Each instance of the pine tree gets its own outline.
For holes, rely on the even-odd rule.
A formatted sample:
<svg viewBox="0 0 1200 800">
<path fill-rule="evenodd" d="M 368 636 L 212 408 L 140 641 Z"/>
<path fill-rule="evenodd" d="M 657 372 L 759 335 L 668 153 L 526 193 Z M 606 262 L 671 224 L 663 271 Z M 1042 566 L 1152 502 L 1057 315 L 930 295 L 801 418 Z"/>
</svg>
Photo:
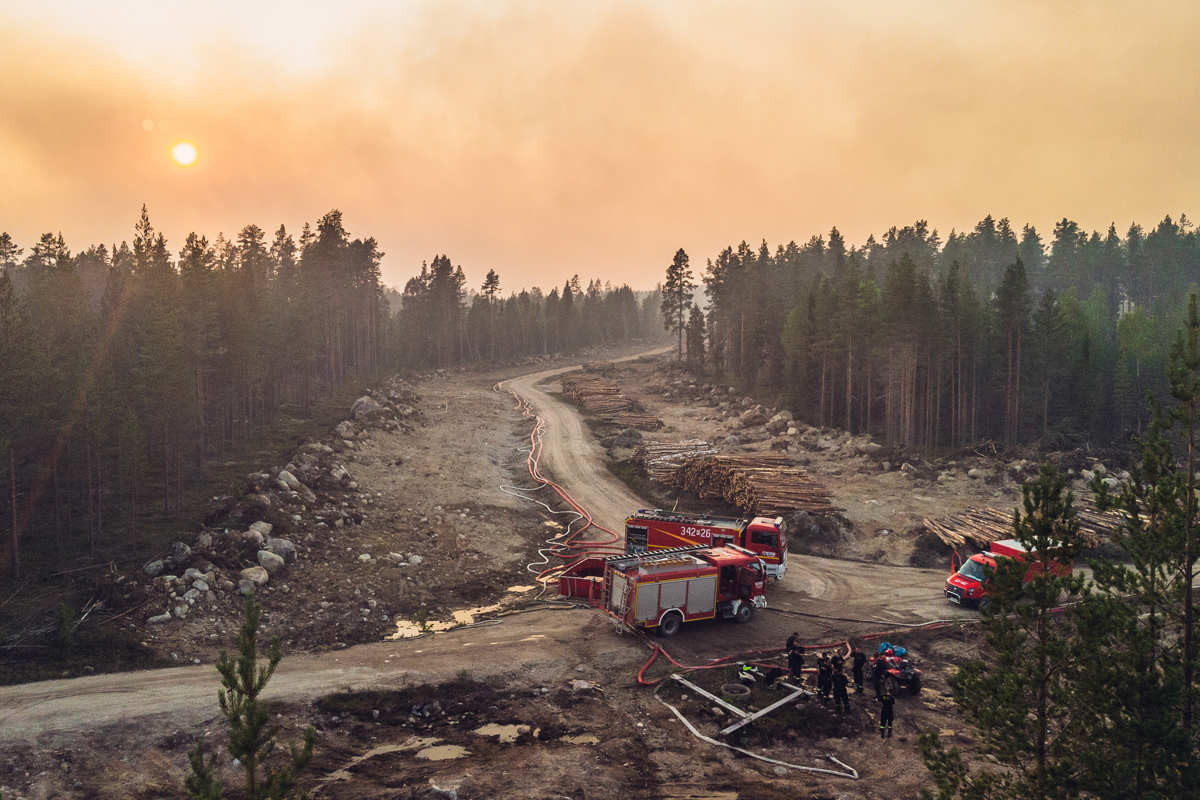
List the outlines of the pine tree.
<svg viewBox="0 0 1200 800">
<path fill-rule="evenodd" d="M 678 335 L 677 363 L 682 362 L 684 333 L 687 327 L 687 315 L 692 299 L 692 293 L 695 287 L 687 253 L 681 248 L 676 252 L 671 265 L 667 268 L 665 281 L 662 288 L 663 295 L 661 309 L 665 329 Z"/>
<path fill-rule="evenodd" d="M 1068 602 L 1083 595 L 1085 576 L 1058 574 L 1057 564 L 1071 564 L 1083 548 L 1071 493 L 1065 490 L 1065 478 L 1046 465 L 1037 480 L 1023 486 L 1023 513 L 1014 513 L 1013 535 L 1031 555 L 1025 562 L 1000 558 L 988 584 L 990 602 L 983 621 L 987 649 L 983 658 L 962 664 L 949 681 L 957 707 L 977 731 L 982 748 L 1007 769 L 1003 772 L 970 774 L 954 749 L 947 755 L 934 734 L 921 736 L 922 757 L 939 787 L 939 797 L 1000 797 L 1039 800 L 1075 797 L 1082 780 L 1078 756 L 1087 746 L 1083 718 L 1088 712 L 1077 700 L 1077 688 L 1082 680 L 1083 647 L 1074 611 L 1059 609 L 1064 596 Z M 1037 564 L 1035 578 L 1023 581 L 1032 564 Z"/>
<path fill-rule="evenodd" d="M 1140 672 L 1152 678 L 1153 705 L 1162 708 L 1164 700 L 1176 698 L 1174 720 L 1162 724 L 1156 732 L 1174 755 L 1165 766 L 1180 797 L 1195 797 L 1200 763 L 1197 752 L 1196 700 L 1197 696 L 1194 589 L 1200 555 L 1200 503 L 1197 498 L 1198 446 L 1200 439 L 1200 323 L 1196 294 L 1191 294 L 1185 321 L 1172 348 L 1168 376 L 1173 406 L 1165 407 L 1151 396 L 1151 421 L 1145 438 L 1135 440 L 1141 453 L 1116 497 L 1099 475 L 1092 485 L 1100 510 L 1119 509 L 1123 522 L 1112 538 L 1130 556 L 1127 564 L 1097 563 L 1095 575 L 1097 585 L 1114 596 L 1132 598 L 1140 616 L 1133 631 L 1145 635 L 1149 646 L 1132 652 L 1145 654 Z M 1148 714 L 1135 706 L 1128 717 L 1134 723 Z M 1163 771 L 1151 769 L 1161 781 Z"/>
<path fill-rule="evenodd" d="M 235 661 L 222 650 L 217 667 L 224 688 L 218 692 L 220 708 L 230 724 L 228 753 L 241 764 L 245 775 L 245 800 L 281 800 L 290 794 L 300 773 L 311 762 L 316 732 L 311 724 L 305 729 L 302 749 L 290 746 L 291 765 L 276 770 L 266 765 L 275 745 L 278 728 L 271 725 L 268 705 L 258 698 L 273 674 L 282 657 L 278 636 L 273 639 L 266 653 L 268 664 L 264 667 L 258 666 L 257 638 L 262 609 L 251 594 L 246 598 L 245 617 L 238 640 L 240 655 Z M 193 800 L 222 800 L 223 790 L 213 771 L 217 753 L 206 763 L 203 738 L 189 754 L 191 769 L 184 782 Z"/>
<path fill-rule="evenodd" d="M 20 542 L 21 530 L 17 505 L 18 494 L 17 449 L 27 444 L 28 434 L 26 422 L 30 406 L 31 379 L 35 373 L 35 354 L 30 326 L 17 300 L 9 273 L 0 271 L 0 456 L 3 460 L 0 467 L 3 477 L 0 483 L 6 490 L 0 504 L 7 511 L 3 525 L 7 529 L 7 546 L 0 549 L 7 553 L 7 572 L 12 579 L 21 578 Z"/>
</svg>

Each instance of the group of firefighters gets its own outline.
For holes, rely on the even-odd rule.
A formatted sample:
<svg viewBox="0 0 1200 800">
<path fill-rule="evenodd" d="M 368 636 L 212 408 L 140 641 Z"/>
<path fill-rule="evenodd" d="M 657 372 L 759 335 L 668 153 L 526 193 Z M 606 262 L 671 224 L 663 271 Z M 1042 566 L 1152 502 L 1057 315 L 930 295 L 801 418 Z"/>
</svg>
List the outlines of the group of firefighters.
<svg viewBox="0 0 1200 800">
<path fill-rule="evenodd" d="M 851 679 L 842 672 L 846 661 L 839 653 L 821 653 L 817 659 L 817 695 L 822 703 L 832 695 L 835 709 L 849 714 L 850 707 L 848 687 Z M 872 682 L 876 700 L 882 704 L 879 728 L 881 738 L 891 737 L 892 733 L 895 699 L 882 679 L 887 667 L 884 653 L 878 653 L 872 663 Z M 797 683 L 802 684 L 805 658 L 797 631 L 788 638 L 785 646 L 789 670 Z M 850 652 L 851 673 L 857 695 L 864 692 L 864 668 L 869 658 L 856 645 Z M 757 669 L 748 664 L 742 666 L 744 683 L 753 683 L 761 679 Z M 767 685 L 771 685 L 784 674 L 782 669 L 774 668 L 761 678 Z"/>
</svg>

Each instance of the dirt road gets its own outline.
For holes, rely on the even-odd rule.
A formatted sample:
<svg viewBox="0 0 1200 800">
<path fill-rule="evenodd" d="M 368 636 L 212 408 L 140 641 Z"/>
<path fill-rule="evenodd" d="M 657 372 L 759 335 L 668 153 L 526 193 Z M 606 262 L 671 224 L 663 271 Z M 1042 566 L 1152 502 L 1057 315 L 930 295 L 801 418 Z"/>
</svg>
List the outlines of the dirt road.
<svg viewBox="0 0 1200 800">
<path fill-rule="evenodd" d="M 685 655 L 709 652 L 714 648 L 777 646 L 795 626 L 806 627 L 813 638 L 832 628 L 875 631 L 897 624 L 914 624 L 950 616 L 951 610 L 939 594 L 946 575 L 941 571 L 793 555 L 786 577 L 771 589 L 771 606 L 784 614 L 763 613 L 754 625 L 733 627 L 718 621 L 699 624 L 694 635 L 673 645 Z M 305 698 L 339 687 L 393 685 L 406 672 L 412 680 L 451 676 L 463 666 L 463 648 L 486 648 L 498 664 L 569 659 L 571 643 L 588 620 L 586 612 L 550 617 L 545 613 L 510 617 L 498 628 L 464 629 L 430 639 L 359 646 L 332 653 L 290 656 L 283 661 L 269 688 L 273 697 L 288 700 Z M 170 716 L 179 724 L 190 715 L 197 721 L 211 717 L 215 678 L 210 664 L 192 667 L 80 678 L 6 688 L 0 695 L 0 741 L 27 740 L 42 733 L 67 733 L 143 717 Z M 542 371 L 507 381 L 504 386 L 532 401 L 545 423 L 542 467 L 592 513 L 597 523 L 620 533 L 628 512 L 644 504 L 603 467 L 604 454 L 574 409 L 554 399 L 539 383 L 579 367 Z M 473 649 L 472 670 L 481 663 Z"/>
</svg>

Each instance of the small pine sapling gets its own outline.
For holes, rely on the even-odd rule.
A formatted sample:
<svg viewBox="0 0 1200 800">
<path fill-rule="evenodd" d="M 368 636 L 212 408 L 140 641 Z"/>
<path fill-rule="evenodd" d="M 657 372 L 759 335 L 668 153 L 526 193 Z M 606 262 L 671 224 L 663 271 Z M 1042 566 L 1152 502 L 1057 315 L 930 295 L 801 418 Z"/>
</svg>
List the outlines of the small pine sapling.
<svg viewBox="0 0 1200 800">
<path fill-rule="evenodd" d="M 316 732 L 311 724 L 304 730 L 303 747 L 289 746 L 291 764 L 277 770 L 265 765 L 274 748 L 278 726 L 271 726 L 268 705 L 259 698 L 282 657 L 279 639 L 275 636 L 266 652 L 268 666 L 258 667 L 257 638 L 262 609 L 252 594 L 247 597 L 244 622 L 238 639 L 239 657 L 231 660 L 225 651 L 221 652 L 217 668 L 222 678 L 222 688 L 218 694 L 220 707 L 230 726 L 228 752 L 244 768 L 247 800 L 284 800 L 295 786 L 299 773 L 311 763 Z M 192 800 L 223 800 L 223 787 L 214 772 L 216 753 L 206 763 L 203 737 L 189 754 L 190 770 L 184 781 Z M 260 766 L 265 773 L 259 776 Z"/>
</svg>

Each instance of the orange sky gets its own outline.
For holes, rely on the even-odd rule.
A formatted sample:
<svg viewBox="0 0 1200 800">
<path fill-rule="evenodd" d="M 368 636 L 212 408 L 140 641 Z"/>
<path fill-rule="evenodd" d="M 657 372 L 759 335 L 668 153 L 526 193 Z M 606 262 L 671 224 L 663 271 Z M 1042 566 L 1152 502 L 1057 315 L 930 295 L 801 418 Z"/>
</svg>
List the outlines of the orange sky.
<svg viewBox="0 0 1200 800">
<path fill-rule="evenodd" d="M 27 249 L 43 231 L 62 231 L 72 249 L 130 238 L 143 202 L 176 253 L 189 231 L 230 237 L 249 222 L 273 232 L 282 222 L 293 232 L 336 206 L 353 236 L 375 236 L 385 253 L 384 281 L 399 286 L 437 253 L 447 253 L 477 289 L 489 267 L 500 273 L 503 291 L 560 285 L 573 274 L 647 288 L 660 280 L 677 247 L 689 251 L 696 274 L 721 247 L 741 241 L 798 242 L 837 225 L 852 245 L 894 226 L 925 218 L 944 235 L 989 215 L 1035 224 L 1048 242 L 1055 220 L 1068 216 L 1091 230 L 1199 213 L 1200 3 L 860 2 L 848 11 L 826 2 L 383 2 L 313 3 L 0 0 L 0 227 Z M 170 160 L 170 147 L 183 138 L 196 144 L 200 160 L 188 169 Z"/>
</svg>

